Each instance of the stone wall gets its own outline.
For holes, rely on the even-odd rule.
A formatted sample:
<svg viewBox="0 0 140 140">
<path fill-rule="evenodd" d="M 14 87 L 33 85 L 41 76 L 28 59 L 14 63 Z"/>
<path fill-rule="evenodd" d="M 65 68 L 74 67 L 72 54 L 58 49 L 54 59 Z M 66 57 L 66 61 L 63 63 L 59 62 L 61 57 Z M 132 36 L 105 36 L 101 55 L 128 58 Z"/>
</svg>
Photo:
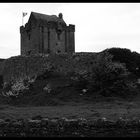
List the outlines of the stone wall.
<svg viewBox="0 0 140 140">
<path fill-rule="evenodd" d="M 68 72 L 79 71 L 85 71 L 90 70 L 91 62 L 92 61 L 95 59 L 95 54 L 93 53 L 78 53 L 76 54 L 71 55 L 65 54 L 54 55 L 38 56 L 18 56 L 12 57 L 6 60 L 5 59 L 5 63 L 3 67 L 3 72 L 2 72 L 4 80 L 4 81 L 8 81 L 12 79 L 14 80 L 27 76 L 31 77 L 41 73 L 47 69 L 50 65 L 54 67 L 54 71 L 59 73 L 62 74 L 67 74 Z"/>
<path fill-rule="evenodd" d="M 40 34 L 39 29 L 37 27 L 33 27 L 32 29 L 33 30 L 28 32 L 23 28 L 25 27 L 21 27 L 21 31 L 20 29 L 21 35 L 21 54 L 24 55 L 28 55 L 28 52 L 31 52 L 33 54 L 37 54 L 39 51 L 40 43 L 42 42 L 38 42 L 41 40 L 39 39 L 41 35 Z"/>
<path fill-rule="evenodd" d="M 0 59 L 0 75 L 2 75 L 4 67 L 4 64 L 6 59 Z"/>
</svg>

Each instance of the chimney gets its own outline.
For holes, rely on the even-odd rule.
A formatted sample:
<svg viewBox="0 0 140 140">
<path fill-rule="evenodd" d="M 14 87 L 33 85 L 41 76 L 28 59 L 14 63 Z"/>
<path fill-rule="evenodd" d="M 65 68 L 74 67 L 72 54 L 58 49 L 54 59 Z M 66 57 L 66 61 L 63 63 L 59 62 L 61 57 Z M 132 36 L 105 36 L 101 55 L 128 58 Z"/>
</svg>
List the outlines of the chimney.
<svg viewBox="0 0 140 140">
<path fill-rule="evenodd" d="M 61 19 L 63 19 L 63 14 L 61 13 L 59 13 L 58 17 Z"/>
</svg>

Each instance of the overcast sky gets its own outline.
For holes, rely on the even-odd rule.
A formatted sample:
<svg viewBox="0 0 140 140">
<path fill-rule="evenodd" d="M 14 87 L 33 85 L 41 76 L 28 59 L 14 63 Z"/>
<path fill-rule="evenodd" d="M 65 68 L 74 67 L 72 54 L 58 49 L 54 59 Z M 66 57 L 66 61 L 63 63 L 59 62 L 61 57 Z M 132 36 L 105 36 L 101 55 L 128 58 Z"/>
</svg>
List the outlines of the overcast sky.
<svg viewBox="0 0 140 140">
<path fill-rule="evenodd" d="M 20 35 L 19 28 L 22 24 L 22 12 L 27 12 L 28 14 L 24 19 L 24 24 L 28 21 L 31 11 L 37 12 L 50 15 L 58 15 L 61 11 L 63 14 L 63 18 L 67 24 L 75 24 L 75 46 L 76 52 L 99 52 L 107 48 L 116 47 L 127 48 L 140 53 L 140 3 L 0 3 L 0 58 L 6 58 L 20 54 Z"/>
</svg>

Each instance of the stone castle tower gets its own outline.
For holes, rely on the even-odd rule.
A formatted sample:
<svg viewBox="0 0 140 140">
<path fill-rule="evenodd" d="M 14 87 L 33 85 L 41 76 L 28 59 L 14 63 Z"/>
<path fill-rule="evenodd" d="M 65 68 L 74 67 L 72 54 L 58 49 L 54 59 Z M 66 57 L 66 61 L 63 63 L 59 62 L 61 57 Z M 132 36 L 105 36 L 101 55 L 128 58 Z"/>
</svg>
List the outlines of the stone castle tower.
<svg viewBox="0 0 140 140">
<path fill-rule="evenodd" d="M 20 27 L 21 41 L 21 55 L 37 54 L 41 53 L 42 54 L 46 54 L 51 53 L 49 54 L 60 53 L 71 53 L 75 52 L 75 38 L 74 34 L 75 30 L 75 25 L 68 24 L 70 25 L 68 27 L 63 19 L 63 15 L 60 13 L 58 16 L 58 17 L 55 15 L 47 15 L 33 12 L 32 11 L 28 21 L 25 25 L 25 27 L 23 26 Z"/>
</svg>

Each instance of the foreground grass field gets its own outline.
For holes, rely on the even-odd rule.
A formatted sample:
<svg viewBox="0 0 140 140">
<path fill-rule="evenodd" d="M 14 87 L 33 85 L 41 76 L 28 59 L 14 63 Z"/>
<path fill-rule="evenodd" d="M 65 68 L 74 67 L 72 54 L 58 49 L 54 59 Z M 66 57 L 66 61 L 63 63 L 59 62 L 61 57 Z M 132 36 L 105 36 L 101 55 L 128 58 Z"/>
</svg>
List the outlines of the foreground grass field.
<svg viewBox="0 0 140 140">
<path fill-rule="evenodd" d="M 58 96 L 52 100 L 50 100 L 49 104 L 44 105 L 26 104 L 17 104 L 13 105 L 7 104 L 0 104 L 0 136 L 10 137 L 14 136 L 15 137 L 35 137 L 39 136 L 44 137 L 107 137 L 140 137 L 140 97 L 138 96 L 130 100 L 126 99 L 122 99 L 117 97 L 99 97 L 95 99 L 94 98 L 90 99 L 86 97 L 81 97 L 77 95 L 77 97 L 69 98 L 66 101 L 66 98 L 59 100 Z M 83 121 L 82 120 L 87 120 L 87 122 Z M 37 100 L 39 98 L 34 98 Z"/>
<path fill-rule="evenodd" d="M 130 118 L 139 118 L 140 116 L 140 102 L 138 98 L 137 96 L 137 98 L 130 102 L 131 101 L 127 101 L 115 99 L 114 98 L 111 102 L 109 98 L 105 101 L 95 101 L 87 103 L 88 102 L 63 102 L 63 105 L 37 106 L 16 106 L 4 105 L 0 105 L 0 119 L 25 119 L 40 115 L 40 116 L 44 117 L 53 118 L 60 118 L 64 117 L 69 118 L 81 118 L 79 117 L 85 118 L 89 120 L 92 120 L 104 117 L 108 119 L 115 120 L 119 118 L 119 117 Z"/>
</svg>

